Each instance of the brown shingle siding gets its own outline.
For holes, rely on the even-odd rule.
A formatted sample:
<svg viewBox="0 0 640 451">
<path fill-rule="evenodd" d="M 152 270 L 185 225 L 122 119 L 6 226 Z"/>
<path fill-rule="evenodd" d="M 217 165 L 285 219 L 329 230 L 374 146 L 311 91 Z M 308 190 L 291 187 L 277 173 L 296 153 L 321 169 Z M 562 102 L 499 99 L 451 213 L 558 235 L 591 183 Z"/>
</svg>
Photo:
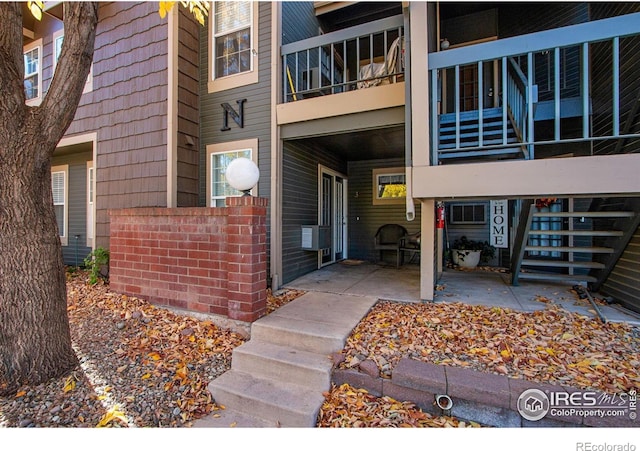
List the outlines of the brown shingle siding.
<svg viewBox="0 0 640 451">
<path fill-rule="evenodd" d="M 113 2 L 100 5 L 93 66 L 93 91 L 84 96 L 68 135 L 97 131 L 98 136 L 97 181 L 97 202 L 96 223 L 97 245 L 108 246 L 109 231 L 107 210 L 113 208 L 166 205 L 166 188 L 167 54 L 168 20 L 159 19 L 156 2 Z"/>
</svg>

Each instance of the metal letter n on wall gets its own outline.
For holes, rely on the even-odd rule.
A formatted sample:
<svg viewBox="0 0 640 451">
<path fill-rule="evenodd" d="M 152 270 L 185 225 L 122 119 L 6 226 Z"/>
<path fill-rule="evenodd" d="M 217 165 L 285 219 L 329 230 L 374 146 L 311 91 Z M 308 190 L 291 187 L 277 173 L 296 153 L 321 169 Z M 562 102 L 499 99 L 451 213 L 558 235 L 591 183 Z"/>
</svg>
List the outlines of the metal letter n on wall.
<svg viewBox="0 0 640 451">
<path fill-rule="evenodd" d="M 236 112 L 230 104 L 226 103 L 222 103 L 221 105 L 223 109 L 223 127 L 219 130 L 226 131 L 230 130 L 228 122 L 229 115 L 233 120 L 240 128 L 244 128 L 244 104 L 246 101 L 246 99 L 242 99 L 235 102 L 238 104 L 238 111 Z"/>
</svg>

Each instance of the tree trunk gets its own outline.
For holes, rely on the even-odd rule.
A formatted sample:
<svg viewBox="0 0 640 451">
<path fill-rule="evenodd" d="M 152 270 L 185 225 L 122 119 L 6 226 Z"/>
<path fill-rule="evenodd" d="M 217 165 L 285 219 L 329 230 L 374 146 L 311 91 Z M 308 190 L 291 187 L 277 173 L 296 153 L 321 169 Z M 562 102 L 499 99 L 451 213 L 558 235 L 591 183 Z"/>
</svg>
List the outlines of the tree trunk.
<svg viewBox="0 0 640 451">
<path fill-rule="evenodd" d="M 0 2 L 0 376 L 0 394 L 8 394 L 23 385 L 35 385 L 64 374 L 77 364 L 71 341 L 66 306 L 66 280 L 51 189 L 51 159 L 57 145 L 73 120 L 91 64 L 98 16 L 98 4 L 85 2 L 63 2 L 65 36 L 55 75 L 41 104 L 36 107 L 26 106 L 23 84 L 24 67 L 22 49 L 22 4 Z"/>
<path fill-rule="evenodd" d="M 63 374 L 78 364 L 71 345 L 70 332 L 66 308 L 66 279 L 52 198 L 50 166 L 47 162 L 36 164 L 33 154 L 26 152 L 19 168 L 4 168 L 0 173 L 0 184 L 2 188 L 0 235 L 0 392 L 11 392 L 26 384 L 38 384 Z M 0 152 L 5 152 L 4 145 L 0 143 Z M 25 143 L 26 149 L 36 144 Z"/>
</svg>

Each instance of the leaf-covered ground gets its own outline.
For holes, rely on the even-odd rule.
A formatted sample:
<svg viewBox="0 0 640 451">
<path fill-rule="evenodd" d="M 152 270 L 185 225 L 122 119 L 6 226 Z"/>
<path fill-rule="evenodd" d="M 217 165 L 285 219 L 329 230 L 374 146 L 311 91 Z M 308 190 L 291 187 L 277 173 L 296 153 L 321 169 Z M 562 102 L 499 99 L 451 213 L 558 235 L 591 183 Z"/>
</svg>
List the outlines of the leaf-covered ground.
<svg viewBox="0 0 640 451">
<path fill-rule="evenodd" d="M 422 411 L 410 402 L 401 402 L 389 397 L 375 397 L 363 389 L 358 389 L 346 384 L 337 387 L 333 386 L 329 392 L 324 393 L 325 399 L 318 417 L 318 427 L 342 428 L 347 427 L 378 427 L 393 428 L 452 427 L 456 428 L 473 427 L 479 427 L 478 423 L 461 421 L 453 417 L 445 416 L 433 416 Z"/>
<path fill-rule="evenodd" d="M 380 301 L 356 327 L 347 341 L 343 368 L 355 367 L 366 358 L 376 362 L 383 378 L 389 378 L 394 367 L 402 357 L 439 364 L 464 367 L 525 379 L 584 388 L 596 388 L 607 392 L 616 393 L 640 386 L 640 334 L 638 329 L 627 324 L 613 323 L 602 324 L 599 320 L 572 313 L 549 303 L 545 310 L 529 313 L 519 312 L 504 308 L 468 305 L 461 303 L 433 304 L 410 304 Z"/>
</svg>

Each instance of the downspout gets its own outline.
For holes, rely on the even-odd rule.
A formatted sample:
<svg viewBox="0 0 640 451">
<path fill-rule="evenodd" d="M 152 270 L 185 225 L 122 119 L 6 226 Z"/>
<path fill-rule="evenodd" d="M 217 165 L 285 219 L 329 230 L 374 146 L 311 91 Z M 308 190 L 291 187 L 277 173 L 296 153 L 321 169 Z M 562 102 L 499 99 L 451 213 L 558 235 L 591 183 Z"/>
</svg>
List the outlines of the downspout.
<svg viewBox="0 0 640 451">
<path fill-rule="evenodd" d="M 410 15 L 409 10 L 410 2 L 404 1 L 403 6 L 404 38 L 404 62 L 405 84 L 405 166 L 406 188 L 406 221 L 413 221 L 415 218 L 415 207 L 412 195 L 412 114 L 411 91 L 411 55 L 410 24 Z"/>
</svg>

